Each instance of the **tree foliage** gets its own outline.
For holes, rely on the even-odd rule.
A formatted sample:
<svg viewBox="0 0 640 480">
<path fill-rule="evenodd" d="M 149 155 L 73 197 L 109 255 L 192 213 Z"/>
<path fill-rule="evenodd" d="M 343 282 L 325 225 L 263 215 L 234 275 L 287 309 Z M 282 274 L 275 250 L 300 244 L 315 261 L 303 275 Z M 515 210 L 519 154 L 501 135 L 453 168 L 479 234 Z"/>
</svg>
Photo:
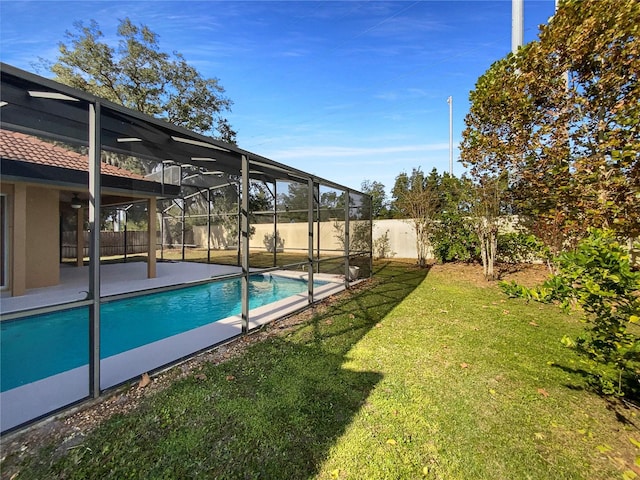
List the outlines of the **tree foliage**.
<svg viewBox="0 0 640 480">
<path fill-rule="evenodd" d="M 508 174 L 509 188 L 515 210 L 555 254 L 585 235 L 589 227 L 611 228 L 620 235 L 634 237 L 640 233 L 640 88 L 638 80 L 640 69 L 640 4 L 634 0 L 570 0 L 561 3 L 555 16 L 541 31 L 539 40 L 498 61 L 479 79 L 470 95 L 471 104 L 461 145 L 461 158 L 476 179 L 486 175 Z"/>
<path fill-rule="evenodd" d="M 291 182 L 287 184 L 287 191 L 278 193 L 278 209 L 280 213 L 280 222 L 308 222 L 309 194 L 309 188 L 307 183 Z"/>
<path fill-rule="evenodd" d="M 59 55 L 57 61 L 49 66 L 57 81 L 86 91 L 111 101 L 198 132 L 210 134 L 226 142 L 235 143 L 236 134 L 223 114 L 231 109 L 232 102 L 224 95 L 225 91 L 216 78 L 205 78 L 178 53 L 168 54 L 160 50 L 158 35 L 144 25 L 136 26 L 126 17 L 120 21 L 117 32 L 119 40 L 116 48 L 103 41 L 104 35 L 97 22 L 93 20 L 86 26 L 81 22 L 74 22 L 75 32 L 66 32 L 66 42 L 59 42 Z"/>
<path fill-rule="evenodd" d="M 438 223 L 438 227 L 435 232 L 432 240 L 433 246 L 433 253 L 436 260 L 443 263 L 450 262 L 473 262 L 480 261 L 480 249 L 477 234 L 469 223 L 468 216 L 455 212 L 452 213 L 446 212 L 439 216 Z"/>
<path fill-rule="evenodd" d="M 480 250 L 477 232 L 477 224 L 473 217 L 477 201 L 477 188 L 468 177 L 457 178 L 447 173 L 439 174 L 435 167 L 426 177 L 419 168 L 414 168 L 411 174 L 402 173 L 397 176 L 392 193 L 391 211 L 393 216 L 403 218 L 413 222 L 418 238 L 418 252 L 426 255 L 428 247 L 431 247 L 433 255 L 438 261 L 475 261 L 480 259 Z"/>
<path fill-rule="evenodd" d="M 513 231 L 498 235 L 497 248 L 497 262 L 512 264 L 529 263 L 547 257 L 547 249 L 541 241 L 534 235 L 518 231 Z"/>
<path fill-rule="evenodd" d="M 510 296 L 518 296 L 545 302 L 558 301 L 566 310 L 577 305 L 581 310 L 587 327 L 583 335 L 576 339 L 565 337 L 563 343 L 578 350 L 588 358 L 591 372 L 605 394 L 640 393 L 640 339 L 638 335 L 637 325 L 640 320 L 640 272 L 633 270 L 627 250 L 618 243 L 611 231 L 591 229 L 588 236 L 579 243 L 576 250 L 563 253 L 557 260 L 558 272 L 541 286 L 531 289 L 511 283 L 501 285 Z"/>
<path fill-rule="evenodd" d="M 364 180 L 361 185 L 362 192 L 371 196 L 372 219 L 381 218 L 386 218 L 389 213 L 386 196 L 385 187 L 381 182 L 366 180 Z"/>
<path fill-rule="evenodd" d="M 407 218 L 408 212 L 403 208 L 402 201 L 402 196 L 417 182 L 419 177 L 425 188 L 427 187 L 434 192 L 433 201 L 436 207 L 437 212 L 442 213 L 468 213 L 470 208 L 469 197 L 470 187 L 471 183 L 470 179 L 464 176 L 460 178 L 453 176 L 446 172 L 441 174 L 434 167 L 426 177 L 420 168 L 414 168 L 410 176 L 404 172 L 400 173 L 396 178 L 392 192 L 392 198 L 390 207 L 391 215 L 397 218 Z"/>
</svg>

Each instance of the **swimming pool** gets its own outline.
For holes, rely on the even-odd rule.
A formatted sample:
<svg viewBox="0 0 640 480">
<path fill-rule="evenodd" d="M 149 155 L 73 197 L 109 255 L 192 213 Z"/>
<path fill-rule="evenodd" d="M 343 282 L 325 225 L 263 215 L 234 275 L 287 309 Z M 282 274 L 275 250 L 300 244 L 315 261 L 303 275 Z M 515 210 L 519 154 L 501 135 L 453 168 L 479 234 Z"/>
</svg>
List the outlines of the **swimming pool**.
<svg viewBox="0 0 640 480">
<path fill-rule="evenodd" d="M 155 293 L 107 302 L 101 305 L 101 360 L 220 320 L 241 313 L 241 279 L 232 279 L 159 293 Z M 88 364 L 89 352 L 88 342 L 89 336 L 88 309 L 85 307 L 10 321 L 2 322 L 0 336 L 0 393 L 8 390 Z M 253 309 L 307 291 L 307 281 L 267 274 L 251 275 L 249 283 L 249 308 Z M 327 282 L 314 281 L 314 288 Z"/>
</svg>

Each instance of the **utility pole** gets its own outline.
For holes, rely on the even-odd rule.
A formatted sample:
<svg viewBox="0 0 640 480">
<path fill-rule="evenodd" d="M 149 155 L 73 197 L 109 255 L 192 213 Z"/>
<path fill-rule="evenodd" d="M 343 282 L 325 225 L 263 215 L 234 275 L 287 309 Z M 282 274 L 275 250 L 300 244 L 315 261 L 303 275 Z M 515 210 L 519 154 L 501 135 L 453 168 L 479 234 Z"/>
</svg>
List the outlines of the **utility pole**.
<svg viewBox="0 0 640 480">
<path fill-rule="evenodd" d="M 569 87 L 569 71 L 565 71 L 563 74 L 563 77 L 565 85 L 565 90 L 568 91 Z M 560 0 L 555 0 L 555 4 L 554 15 L 556 14 L 559 7 Z"/>
<path fill-rule="evenodd" d="M 449 96 L 447 100 L 449 107 L 449 172 L 450 176 L 453 176 L 453 115 L 452 117 L 453 109 L 453 101 L 452 96 Z"/>
<path fill-rule="evenodd" d="M 523 45 L 524 37 L 524 0 L 512 0 L 512 40 L 511 45 L 513 54 L 517 53 L 519 47 Z"/>
</svg>

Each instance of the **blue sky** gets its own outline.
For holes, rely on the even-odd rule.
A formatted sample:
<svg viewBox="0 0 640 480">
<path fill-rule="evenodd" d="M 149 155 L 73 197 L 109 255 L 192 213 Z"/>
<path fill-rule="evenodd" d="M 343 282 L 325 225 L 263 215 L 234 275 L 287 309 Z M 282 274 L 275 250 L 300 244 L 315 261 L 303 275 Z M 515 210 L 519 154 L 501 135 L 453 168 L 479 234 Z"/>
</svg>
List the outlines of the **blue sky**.
<svg viewBox="0 0 640 480">
<path fill-rule="evenodd" d="M 418 166 L 428 173 L 435 166 L 441 173 L 449 170 L 449 96 L 453 97 L 454 174 L 460 176 L 465 170 L 457 161 L 460 138 L 469 104 L 468 96 L 476 81 L 493 62 L 507 55 L 511 47 L 511 0 L 383 1 L 160 1 L 32 1 L 0 0 L 0 59 L 5 63 L 49 77 L 48 72 L 35 69 L 39 58 L 55 60 L 66 30 L 73 30 L 73 21 L 97 20 L 108 42 L 115 42 L 118 20 L 127 17 L 159 34 L 161 50 L 179 52 L 206 77 L 217 77 L 234 104 L 229 120 L 238 133 L 238 146 L 358 190 L 364 180 L 383 182 L 389 192 L 397 175 Z M 547 22 L 554 9 L 554 0 L 524 0 L 525 43 L 536 39 L 539 25 Z"/>
</svg>

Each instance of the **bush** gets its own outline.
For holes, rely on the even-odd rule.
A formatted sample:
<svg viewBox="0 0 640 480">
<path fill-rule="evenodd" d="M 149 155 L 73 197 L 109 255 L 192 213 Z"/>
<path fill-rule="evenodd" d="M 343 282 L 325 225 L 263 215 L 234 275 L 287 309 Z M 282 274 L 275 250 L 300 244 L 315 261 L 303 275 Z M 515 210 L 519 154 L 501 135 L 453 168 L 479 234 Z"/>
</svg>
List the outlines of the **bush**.
<svg viewBox="0 0 640 480">
<path fill-rule="evenodd" d="M 544 257 L 544 244 L 534 235 L 516 232 L 498 235 L 497 250 L 497 258 L 499 262 L 514 264 L 531 262 L 540 259 Z"/>
<path fill-rule="evenodd" d="M 439 222 L 432 240 L 433 254 L 437 261 L 444 263 L 456 261 L 471 262 L 480 260 L 480 249 L 477 235 L 461 215 L 455 214 L 444 214 Z"/>
<path fill-rule="evenodd" d="M 576 339 L 564 337 L 562 342 L 587 357 L 590 372 L 603 393 L 619 395 L 628 394 L 635 396 L 640 392 L 640 339 L 638 335 L 638 325 L 640 314 L 640 273 L 632 269 L 627 250 L 620 245 L 611 232 L 592 229 L 587 237 L 580 242 L 575 251 L 563 253 L 556 261 L 559 273 L 553 276 L 540 287 L 529 289 L 510 283 L 501 284 L 507 294 L 546 302 L 558 301 L 565 310 L 577 305 L 582 310 L 587 327 L 584 333 Z"/>
<path fill-rule="evenodd" d="M 389 236 L 389 230 L 386 230 L 384 234 L 374 240 L 373 245 L 373 253 L 375 258 L 379 259 L 390 258 L 395 256 L 395 252 L 392 251 L 391 248 Z"/>
</svg>

